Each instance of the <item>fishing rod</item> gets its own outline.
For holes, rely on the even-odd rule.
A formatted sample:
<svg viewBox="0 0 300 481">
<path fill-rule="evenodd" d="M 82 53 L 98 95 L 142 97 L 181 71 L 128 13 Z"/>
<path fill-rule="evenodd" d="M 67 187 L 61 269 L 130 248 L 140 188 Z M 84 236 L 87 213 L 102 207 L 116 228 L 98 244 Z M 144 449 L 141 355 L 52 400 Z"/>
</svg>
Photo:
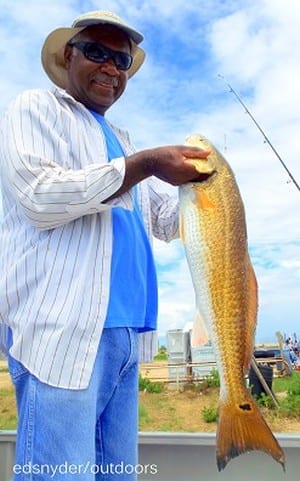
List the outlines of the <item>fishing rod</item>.
<svg viewBox="0 0 300 481">
<path fill-rule="evenodd" d="M 265 133 L 259 124 L 249 110 L 246 105 L 241 98 L 233 88 L 227 81 L 223 75 L 218 74 L 218 75 L 225 83 L 228 87 L 230 92 L 234 94 L 234 95 L 250 117 L 256 126 L 263 136 L 265 141 L 271 148 L 288 174 L 290 178 L 298 190 L 300 191 L 300 187 L 296 180 L 290 171 L 277 151 L 270 141 Z"/>
</svg>

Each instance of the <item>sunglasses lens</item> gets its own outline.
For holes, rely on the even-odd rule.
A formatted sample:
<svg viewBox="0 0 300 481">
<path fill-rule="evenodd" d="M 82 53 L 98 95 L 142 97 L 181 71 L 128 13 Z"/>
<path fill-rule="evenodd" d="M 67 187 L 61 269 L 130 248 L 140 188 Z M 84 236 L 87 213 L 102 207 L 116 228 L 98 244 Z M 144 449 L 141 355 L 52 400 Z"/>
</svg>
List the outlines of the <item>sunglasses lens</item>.
<svg viewBox="0 0 300 481">
<path fill-rule="evenodd" d="M 84 53 L 87 58 L 92 61 L 101 63 L 107 61 L 110 57 L 110 56 L 101 45 L 94 43 L 86 43 Z"/>
<path fill-rule="evenodd" d="M 128 70 L 130 67 L 132 63 L 132 58 L 129 54 L 121 52 L 117 52 L 115 55 L 114 60 L 118 68 L 124 70 Z"/>
<path fill-rule="evenodd" d="M 85 49 L 84 54 L 88 59 L 97 63 L 103 63 L 111 59 L 113 59 L 118 69 L 124 70 L 128 70 L 132 63 L 132 56 L 124 52 L 116 52 L 112 51 L 104 46 L 96 43 L 85 43 Z"/>
</svg>

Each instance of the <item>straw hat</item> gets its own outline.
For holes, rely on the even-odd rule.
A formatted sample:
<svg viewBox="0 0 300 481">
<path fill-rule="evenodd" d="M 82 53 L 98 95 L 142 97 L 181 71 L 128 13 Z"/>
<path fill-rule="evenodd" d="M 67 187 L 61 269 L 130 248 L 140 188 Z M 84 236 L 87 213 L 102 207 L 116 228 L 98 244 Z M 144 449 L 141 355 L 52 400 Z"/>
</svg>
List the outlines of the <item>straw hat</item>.
<svg viewBox="0 0 300 481">
<path fill-rule="evenodd" d="M 143 39 L 143 35 L 125 23 L 120 17 L 113 13 L 108 11 L 93 11 L 85 14 L 81 15 L 75 19 L 71 27 L 61 28 L 56 29 L 49 34 L 44 43 L 41 54 L 43 68 L 50 79 L 58 86 L 62 88 L 66 88 L 67 76 L 67 71 L 64 58 L 64 50 L 66 45 L 75 35 L 83 30 L 87 27 L 93 25 L 113 25 L 126 33 L 131 41 L 132 47 L 131 53 L 133 57 L 133 62 L 128 72 L 128 76 L 132 77 L 142 65 L 145 57 L 145 53 L 138 45 Z"/>
</svg>

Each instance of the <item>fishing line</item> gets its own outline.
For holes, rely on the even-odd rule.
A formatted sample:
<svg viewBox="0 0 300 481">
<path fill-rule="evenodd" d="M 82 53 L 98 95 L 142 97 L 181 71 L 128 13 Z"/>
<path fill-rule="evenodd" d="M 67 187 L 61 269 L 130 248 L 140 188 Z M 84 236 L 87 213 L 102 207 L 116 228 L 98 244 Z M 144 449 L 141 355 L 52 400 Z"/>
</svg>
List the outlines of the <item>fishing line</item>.
<svg viewBox="0 0 300 481">
<path fill-rule="evenodd" d="M 225 83 L 228 87 L 230 92 L 234 94 L 234 95 L 245 110 L 245 111 L 250 117 L 256 126 L 263 136 L 265 141 L 271 148 L 288 174 L 290 178 L 298 190 L 300 191 L 300 187 L 290 171 L 277 151 L 270 141 L 265 133 L 259 124 L 251 113 L 246 105 L 241 98 L 233 88 L 227 81 L 223 75 L 218 74 L 218 78 L 219 76 Z"/>
</svg>

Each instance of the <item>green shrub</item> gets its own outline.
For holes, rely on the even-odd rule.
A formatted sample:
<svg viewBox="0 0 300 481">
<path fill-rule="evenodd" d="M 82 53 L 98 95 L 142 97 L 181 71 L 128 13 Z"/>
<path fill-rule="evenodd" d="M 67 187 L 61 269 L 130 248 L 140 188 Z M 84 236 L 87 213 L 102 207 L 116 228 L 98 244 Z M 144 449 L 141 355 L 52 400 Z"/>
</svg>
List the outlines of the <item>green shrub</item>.
<svg viewBox="0 0 300 481">
<path fill-rule="evenodd" d="M 276 380 L 276 378 L 274 383 L 276 391 L 281 392 L 283 391 L 286 392 L 286 397 L 280 401 L 280 409 L 279 411 L 281 416 L 285 416 L 291 418 L 300 418 L 300 373 L 295 371 L 294 371 L 290 377 L 281 378 Z"/>
<path fill-rule="evenodd" d="M 297 376 L 295 376 L 292 378 L 287 390 L 288 396 L 300 396 L 300 378 Z"/>
<path fill-rule="evenodd" d="M 280 406 L 280 413 L 284 416 L 292 418 L 297 418 L 299 417 L 300 409 L 300 396 L 291 397 L 287 396 L 287 398 L 281 401 Z"/>
<path fill-rule="evenodd" d="M 139 390 L 142 391 L 146 391 L 150 393 L 161 393 L 164 389 L 163 383 L 159 382 L 154 382 L 147 378 L 148 377 L 143 377 L 140 373 L 139 378 Z"/>
<path fill-rule="evenodd" d="M 202 410 L 202 414 L 205 421 L 205 422 L 209 423 L 216 422 L 218 418 L 218 409 L 214 407 L 210 406 L 211 407 L 204 407 Z"/>
<path fill-rule="evenodd" d="M 220 387 L 220 379 L 218 371 L 215 369 L 213 369 L 209 375 L 205 377 L 206 382 L 208 387 Z"/>
<path fill-rule="evenodd" d="M 296 371 L 293 371 L 291 375 L 292 376 L 288 376 L 276 378 L 273 379 L 273 390 L 276 392 L 285 392 L 291 389 L 291 386 L 300 386 L 300 372 Z M 293 390 L 297 389 L 297 387 L 292 387 L 292 391 Z"/>
<path fill-rule="evenodd" d="M 275 406 L 273 401 L 271 397 L 263 392 L 259 395 L 261 396 L 254 396 L 256 401 L 259 406 L 268 408 L 269 409 L 273 409 Z"/>
<path fill-rule="evenodd" d="M 155 361 L 166 361 L 168 358 L 167 348 L 164 346 L 160 346 L 158 352 L 158 353 L 154 358 Z"/>
<path fill-rule="evenodd" d="M 157 361 L 167 361 L 168 357 L 166 352 L 159 352 L 156 356 L 155 354 L 154 360 Z"/>
</svg>

